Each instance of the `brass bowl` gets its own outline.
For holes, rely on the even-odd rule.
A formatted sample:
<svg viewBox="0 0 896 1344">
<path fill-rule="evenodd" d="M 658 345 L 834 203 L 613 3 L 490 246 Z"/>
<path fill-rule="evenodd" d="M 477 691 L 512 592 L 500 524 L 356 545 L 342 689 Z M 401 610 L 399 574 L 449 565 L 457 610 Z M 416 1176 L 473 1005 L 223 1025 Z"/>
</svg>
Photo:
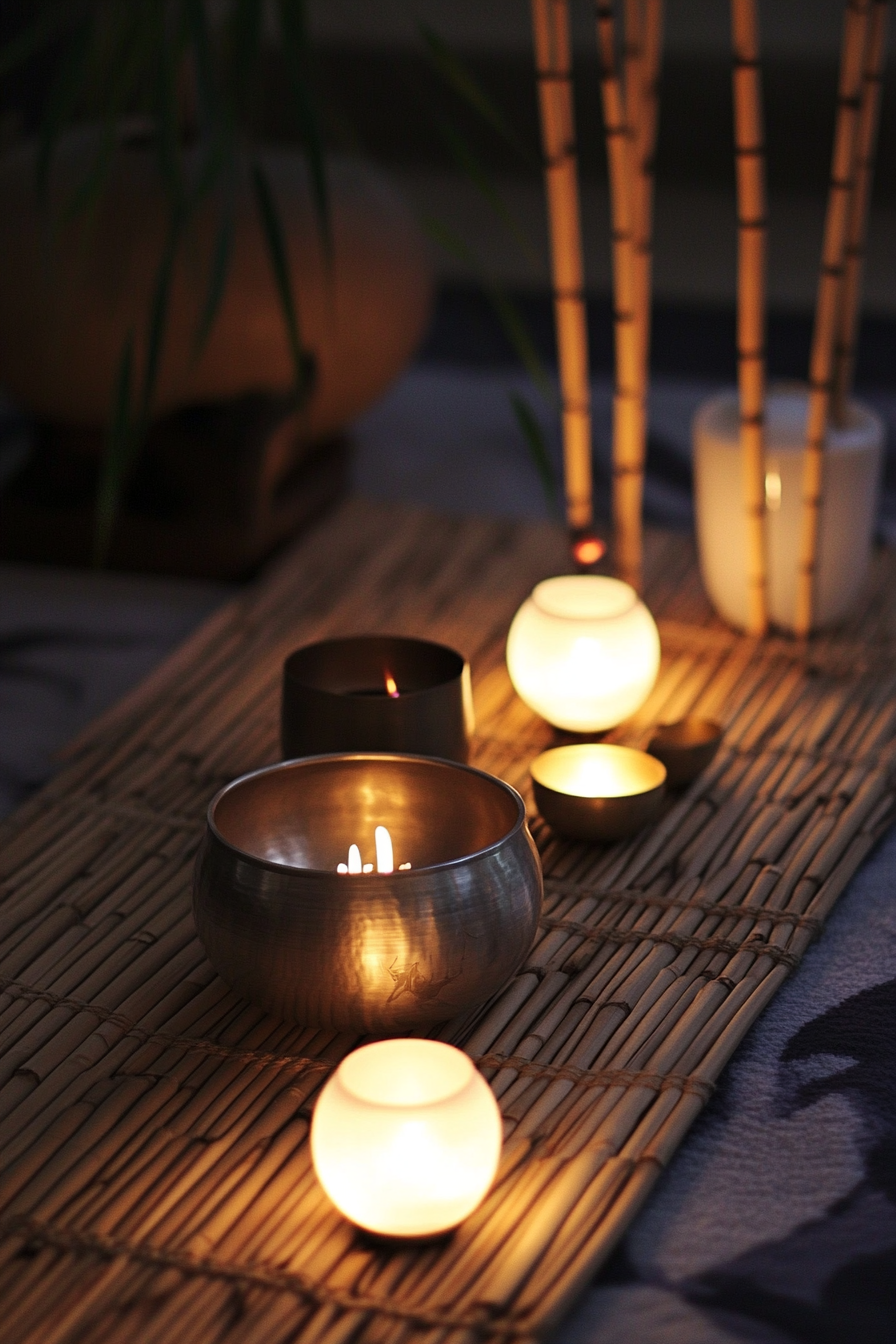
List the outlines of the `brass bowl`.
<svg viewBox="0 0 896 1344">
<path fill-rule="evenodd" d="M 666 765 L 669 787 L 676 788 L 688 784 L 707 768 L 715 756 L 723 738 L 723 727 L 715 721 L 696 717 L 688 717 L 672 724 L 660 726 L 649 743 L 648 751 Z"/>
<path fill-rule="evenodd" d="M 661 807 L 666 778 L 666 767 L 652 755 L 631 748 L 607 744 L 577 744 L 548 750 L 535 759 L 530 768 L 536 805 L 543 818 L 557 831 L 577 839 L 606 843 L 630 836 L 655 819 Z"/>
<path fill-rule="evenodd" d="M 339 1030 L 396 1034 L 445 1020 L 485 1000 L 517 970 L 534 940 L 542 903 L 542 868 L 526 824 L 524 802 L 510 786 L 480 771 L 453 762 L 407 755 L 359 753 L 311 757 L 283 763 L 241 777 L 220 791 L 209 806 L 205 838 L 196 862 L 193 902 L 197 931 L 213 966 L 230 986 L 267 1010 L 287 1020 Z M 375 826 L 383 825 L 391 831 L 395 865 L 408 861 L 414 866 L 406 871 L 339 874 L 351 844 L 359 843 L 364 858 L 372 859 Z"/>
</svg>

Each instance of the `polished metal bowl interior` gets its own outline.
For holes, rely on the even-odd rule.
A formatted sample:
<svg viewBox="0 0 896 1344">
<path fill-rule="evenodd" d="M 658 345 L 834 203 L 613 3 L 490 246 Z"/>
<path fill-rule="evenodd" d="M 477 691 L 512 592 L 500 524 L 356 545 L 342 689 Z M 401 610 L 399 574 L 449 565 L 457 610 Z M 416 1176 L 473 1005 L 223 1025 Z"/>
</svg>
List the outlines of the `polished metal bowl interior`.
<svg viewBox="0 0 896 1344">
<path fill-rule="evenodd" d="M 395 1032 L 446 1019 L 485 999 L 518 969 L 534 938 L 541 905 L 541 865 L 526 825 L 523 801 L 510 786 L 480 771 L 448 761 L 373 753 L 307 758 L 260 770 L 231 783 L 213 799 L 194 881 L 194 911 L 199 935 L 214 966 L 230 985 L 278 1015 L 307 1024 L 362 1031 Z M 336 871 L 356 843 L 365 861 L 373 861 L 376 826 L 389 828 L 396 865 L 409 861 L 411 870 L 346 876 Z"/>
<path fill-rule="evenodd" d="M 469 666 L 460 654 L 447 646 L 416 638 L 374 635 L 326 640 L 297 649 L 284 664 L 281 725 L 282 752 L 286 758 L 324 753 L 368 751 L 422 754 L 466 762 L 473 725 L 472 692 Z M 387 677 L 394 683 L 394 696 L 387 692 Z"/>
<path fill-rule="evenodd" d="M 649 752 L 663 762 L 667 768 L 669 786 L 675 788 L 689 783 L 705 770 L 714 758 L 723 739 L 723 727 L 716 721 L 692 716 L 657 728 L 648 747 Z"/>
<path fill-rule="evenodd" d="M 550 749 L 536 758 L 530 768 L 536 805 L 546 821 L 559 832 L 583 840 L 607 843 L 634 834 L 659 814 L 665 789 L 666 769 L 659 760 L 644 752 L 616 745 L 587 743 Z"/>
</svg>

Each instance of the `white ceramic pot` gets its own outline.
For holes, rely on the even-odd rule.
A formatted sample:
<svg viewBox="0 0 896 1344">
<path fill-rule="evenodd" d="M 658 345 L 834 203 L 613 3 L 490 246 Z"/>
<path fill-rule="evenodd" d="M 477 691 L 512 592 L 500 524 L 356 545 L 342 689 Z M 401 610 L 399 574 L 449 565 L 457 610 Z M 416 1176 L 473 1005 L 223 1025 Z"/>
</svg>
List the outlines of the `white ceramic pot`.
<svg viewBox="0 0 896 1344">
<path fill-rule="evenodd" d="M 826 444 L 813 629 L 833 626 L 848 613 L 864 582 L 871 555 L 883 454 L 884 426 L 873 410 L 851 401 L 845 427 L 829 429 Z M 695 503 L 700 567 L 707 594 L 722 618 L 739 629 L 747 627 L 746 524 L 739 435 L 738 397 L 734 391 L 725 391 L 700 405 L 693 421 Z M 769 618 L 776 627 L 794 630 L 800 532 L 802 520 L 802 477 L 808 392 L 797 385 L 770 389 L 766 407 L 766 524 Z"/>
<path fill-rule="evenodd" d="M 56 148 L 50 182 L 50 211 L 41 207 L 35 192 L 35 142 L 20 145 L 0 159 L 0 380 L 13 399 L 41 420 L 97 427 L 107 421 L 123 344 L 130 329 L 136 333 L 140 369 L 143 339 L 169 214 L 151 140 L 122 133 L 95 216 L 65 219 L 64 208 L 90 170 L 99 148 L 99 132 L 89 127 L 67 133 Z M 427 325 L 434 279 L 428 247 L 407 203 L 380 171 L 359 160 L 335 157 L 327 162 L 332 210 L 332 261 L 325 259 L 303 155 L 287 148 L 261 152 L 283 225 L 302 340 L 315 356 L 317 380 L 301 426 L 301 438 L 314 440 L 335 432 L 376 399 L 411 357 Z M 220 216 L 220 198 L 213 193 L 198 209 L 173 271 L 167 333 L 154 408 L 159 415 L 184 405 L 230 399 L 249 392 L 290 390 L 293 368 L 276 288 L 247 168 L 243 164 L 236 190 L 235 230 L 226 290 L 211 335 L 199 359 L 194 356 L 195 333 L 205 300 Z"/>
</svg>

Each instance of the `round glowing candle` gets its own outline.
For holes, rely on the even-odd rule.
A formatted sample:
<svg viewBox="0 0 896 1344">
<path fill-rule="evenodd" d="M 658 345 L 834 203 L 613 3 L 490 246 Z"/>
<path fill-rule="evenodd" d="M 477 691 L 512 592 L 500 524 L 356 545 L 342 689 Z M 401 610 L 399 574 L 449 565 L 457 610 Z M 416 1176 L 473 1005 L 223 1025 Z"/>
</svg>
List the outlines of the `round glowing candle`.
<svg viewBox="0 0 896 1344">
<path fill-rule="evenodd" d="M 514 688 L 527 705 L 556 727 L 578 732 L 593 732 L 616 726 L 642 706 L 656 681 L 660 660 L 660 640 L 653 618 L 630 585 L 606 576 L 582 574 L 551 578 L 539 583 L 513 619 L 507 642 L 507 666 Z"/>
<path fill-rule="evenodd" d="M 376 1234 L 400 1237 L 432 1236 L 453 1229 L 479 1205 L 493 1182 L 500 1156 L 502 1133 L 500 1112 L 492 1092 L 467 1055 L 447 1044 L 424 1039 L 392 1039 L 366 1045 L 346 1056 L 322 1090 L 312 1119 L 311 1150 L 316 1174 L 332 1202 L 353 1223 Z"/>
</svg>

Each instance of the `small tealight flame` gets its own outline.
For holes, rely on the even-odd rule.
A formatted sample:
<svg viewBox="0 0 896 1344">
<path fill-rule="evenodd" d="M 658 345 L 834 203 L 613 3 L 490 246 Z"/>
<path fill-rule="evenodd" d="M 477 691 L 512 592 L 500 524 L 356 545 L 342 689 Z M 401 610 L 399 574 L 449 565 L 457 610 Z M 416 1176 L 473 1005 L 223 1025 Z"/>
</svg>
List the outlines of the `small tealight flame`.
<svg viewBox="0 0 896 1344">
<path fill-rule="evenodd" d="M 389 874 L 395 871 L 393 848 L 390 832 L 386 827 L 380 825 L 375 828 L 374 836 L 376 856 L 376 872 L 384 874 Z M 374 864 L 369 862 L 363 864 L 359 846 L 353 843 L 349 848 L 347 863 L 337 863 L 338 874 L 367 874 L 374 872 Z M 397 866 L 399 871 L 409 870 L 412 864 L 404 862 Z"/>
<path fill-rule="evenodd" d="M 767 471 L 765 478 L 765 484 L 766 506 L 769 511 L 777 511 L 781 508 L 782 494 L 782 483 L 780 473 L 776 471 Z"/>
<path fill-rule="evenodd" d="M 573 544 L 572 550 L 573 558 L 577 564 L 585 566 L 593 565 L 602 558 L 606 551 L 606 544 L 599 538 L 591 535 L 587 535 L 578 538 Z"/>
<path fill-rule="evenodd" d="M 390 698 L 399 698 L 399 692 L 396 681 L 387 669 L 384 676 L 386 691 Z"/>
</svg>

